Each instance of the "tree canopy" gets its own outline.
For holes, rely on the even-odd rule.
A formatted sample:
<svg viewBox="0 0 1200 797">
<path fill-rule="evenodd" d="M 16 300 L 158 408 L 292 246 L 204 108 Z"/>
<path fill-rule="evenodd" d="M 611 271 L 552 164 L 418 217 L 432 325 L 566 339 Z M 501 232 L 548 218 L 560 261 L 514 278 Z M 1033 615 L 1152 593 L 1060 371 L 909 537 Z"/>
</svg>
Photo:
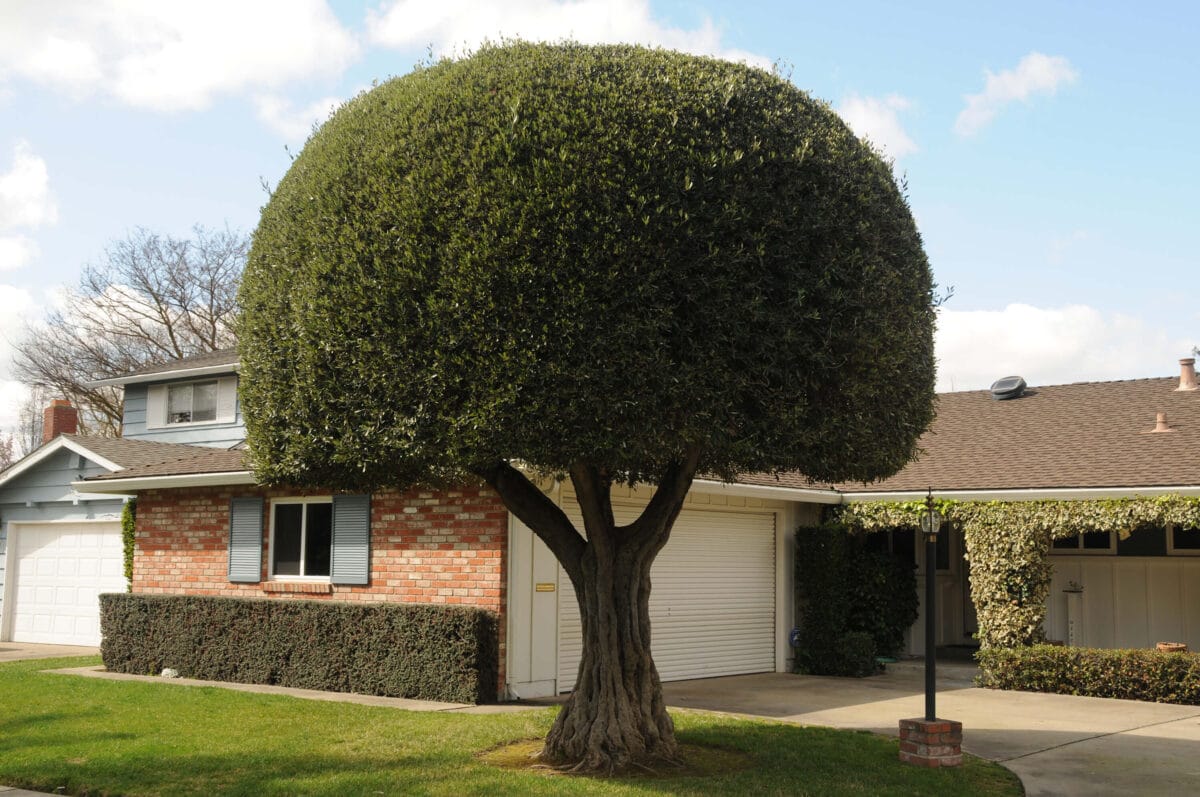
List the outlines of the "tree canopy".
<svg viewBox="0 0 1200 797">
<path fill-rule="evenodd" d="M 916 440 L 932 418 L 934 289 L 918 231 L 889 166 L 824 105 L 772 73 L 712 59 L 625 46 L 515 44 L 486 47 L 469 58 L 424 66 L 350 100 L 309 140 L 263 211 L 240 294 L 243 398 L 256 472 L 266 481 L 354 488 L 446 480 L 498 459 L 560 474 L 585 461 L 617 480 L 657 482 L 668 465 L 695 450 L 700 470 L 731 478 L 736 472 L 798 470 L 817 480 L 872 479 L 896 472 L 915 452 Z"/>
</svg>

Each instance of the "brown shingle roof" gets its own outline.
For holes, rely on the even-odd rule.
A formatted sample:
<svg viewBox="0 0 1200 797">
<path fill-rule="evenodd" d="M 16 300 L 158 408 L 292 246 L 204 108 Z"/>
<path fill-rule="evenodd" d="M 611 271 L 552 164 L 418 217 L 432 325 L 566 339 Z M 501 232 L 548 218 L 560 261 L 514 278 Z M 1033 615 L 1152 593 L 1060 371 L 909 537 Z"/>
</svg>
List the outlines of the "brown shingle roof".
<svg viewBox="0 0 1200 797">
<path fill-rule="evenodd" d="M 1200 391 L 1176 391 L 1177 377 L 1063 385 L 1031 388 L 1020 398 L 996 402 L 987 391 L 940 394 L 934 424 L 921 441 L 922 454 L 894 477 L 872 484 L 840 484 L 838 490 L 851 492 L 1064 488 L 1179 486 L 1200 485 Z M 1151 433 L 1158 412 L 1164 412 L 1172 432 Z"/>
<path fill-rule="evenodd" d="M 174 443 L 158 442 L 124 438 L 115 438 L 67 434 L 63 437 L 125 469 L 135 468 L 170 459 L 187 456 L 196 450 L 196 446 Z"/>
<path fill-rule="evenodd" d="M 236 366 L 239 362 L 239 356 L 236 347 L 223 349 L 159 363 L 122 374 L 114 375 L 113 378 L 125 378 L 143 376 L 162 373 L 169 373 L 181 370 L 204 368 L 216 366 Z"/>
<path fill-rule="evenodd" d="M 92 477 L 88 481 L 96 481 L 164 476 L 236 472 L 244 472 L 250 469 L 244 458 L 247 451 L 184 445 L 176 446 L 184 451 L 174 452 L 174 456 L 163 458 L 119 471 Z"/>
</svg>

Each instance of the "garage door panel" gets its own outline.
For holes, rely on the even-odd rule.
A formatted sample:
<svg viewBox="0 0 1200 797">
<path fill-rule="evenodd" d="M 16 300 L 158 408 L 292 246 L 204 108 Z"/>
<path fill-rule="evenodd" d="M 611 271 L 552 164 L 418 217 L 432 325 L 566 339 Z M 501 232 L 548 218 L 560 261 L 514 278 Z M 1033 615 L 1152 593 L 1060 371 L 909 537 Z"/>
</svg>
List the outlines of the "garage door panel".
<svg viewBox="0 0 1200 797">
<path fill-rule="evenodd" d="M 17 525 L 10 535 L 10 578 L 14 579 L 12 615 L 12 640 L 18 642 L 99 645 L 99 596 L 102 592 L 124 592 L 123 549 L 118 522 L 70 524 Z"/>
<path fill-rule="evenodd" d="M 653 655 L 663 681 L 775 670 L 775 543 L 774 514 L 767 513 L 684 510 L 679 516 L 670 539 L 658 557 L 651 572 L 650 613 Z M 559 689 L 569 690 L 575 682 L 582 651 L 582 641 L 578 607 L 570 590 L 565 591 L 559 603 Z M 616 523 L 627 523 L 636 518 L 640 508 L 626 505 L 613 505 Z M 578 507 L 569 503 L 563 508 L 577 525 L 582 528 Z M 560 568 L 560 584 L 570 584 Z"/>
</svg>

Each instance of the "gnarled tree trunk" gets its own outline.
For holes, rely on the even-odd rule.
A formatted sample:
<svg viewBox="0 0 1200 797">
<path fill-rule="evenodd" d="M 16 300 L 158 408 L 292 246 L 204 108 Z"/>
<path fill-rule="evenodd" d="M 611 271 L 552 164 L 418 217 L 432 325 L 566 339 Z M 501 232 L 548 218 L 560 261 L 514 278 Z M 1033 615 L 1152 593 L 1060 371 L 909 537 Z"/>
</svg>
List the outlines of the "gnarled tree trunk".
<svg viewBox="0 0 1200 797">
<path fill-rule="evenodd" d="M 542 758 L 578 771 L 618 771 L 632 766 L 679 761 L 672 720 L 666 712 L 659 675 L 652 659 L 649 608 L 651 566 L 667 540 L 692 481 L 699 453 L 690 450 L 682 461 L 668 468 L 645 510 L 630 526 L 615 526 L 610 499 L 611 478 L 602 470 L 583 463 L 571 469 L 571 475 L 584 520 L 586 541 L 556 505 L 506 462 L 476 469 L 498 492 L 508 507 L 551 548 L 571 580 L 579 603 L 583 641 L 582 657 L 575 688 L 548 735 Z"/>
</svg>

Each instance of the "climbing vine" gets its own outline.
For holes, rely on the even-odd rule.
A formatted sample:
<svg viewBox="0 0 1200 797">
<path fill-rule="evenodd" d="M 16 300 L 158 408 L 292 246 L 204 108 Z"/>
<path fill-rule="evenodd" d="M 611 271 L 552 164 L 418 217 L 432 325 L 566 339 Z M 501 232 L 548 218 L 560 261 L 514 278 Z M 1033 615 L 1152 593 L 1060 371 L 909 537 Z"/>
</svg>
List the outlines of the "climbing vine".
<svg viewBox="0 0 1200 797">
<path fill-rule="evenodd" d="M 136 498 L 130 498 L 123 506 L 121 518 L 121 526 L 124 562 L 124 573 L 127 583 L 127 591 L 132 591 L 133 562 L 135 547 L 135 532 Z"/>
<path fill-rule="evenodd" d="M 971 571 L 971 589 L 979 624 L 979 638 L 982 648 L 1035 644 L 1044 640 L 1043 624 L 1053 568 L 1047 556 L 1052 539 L 1066 538 L 1090 531 L 1116 531 L 1122 539 L 1138 529 L 1172 524 L 1184 527 L 1200 527 L 1200 498 L 1168 495 L 1148 498 L 1142 497 L 1099 500 L 1004 502 L 963 502 L 935 499 L 935 506 L 945 519 L 962 530 Z M 866 531 L 900 528 L 918 529 L 921 515 L 926 511 L 924 501 L 904 502 L 868 502 L 843 505 L 834 510 L 846 527 Z"/>
</svg>

